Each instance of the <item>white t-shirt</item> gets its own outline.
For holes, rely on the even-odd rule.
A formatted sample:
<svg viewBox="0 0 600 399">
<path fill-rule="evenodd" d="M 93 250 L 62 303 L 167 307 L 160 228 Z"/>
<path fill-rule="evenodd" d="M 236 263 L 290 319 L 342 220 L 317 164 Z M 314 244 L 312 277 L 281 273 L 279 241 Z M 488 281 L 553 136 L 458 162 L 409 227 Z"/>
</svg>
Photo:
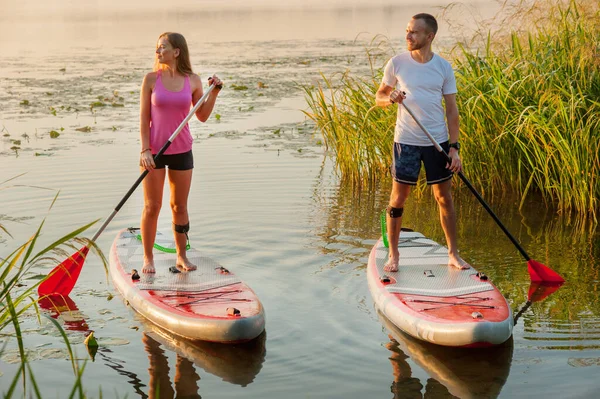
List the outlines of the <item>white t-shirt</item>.
<svg viewBox="0 0 600 399">
<path fill-rule="evenodd" d="M 382 83 L 406 93 L 406 99 L 403 100 L 407 107 L 414 113 L 417 118 L 428 130 L 439 144 L 448 140 L 448 133 L 444 109 L 442 105 L 443 95 L 457 93 L 455 76 L 451 64 L 435 53 L 429 62 L 423 64 L 415 61 L 408 51 L 397 55 L 390 59 L 385 68 Z M 399 106 L 395 130 L 394 141 L 399 143 L 420 146 L 431 146 L 431 142 L 422 130 L 415 122 L 409 113 Z"/>
</svg>

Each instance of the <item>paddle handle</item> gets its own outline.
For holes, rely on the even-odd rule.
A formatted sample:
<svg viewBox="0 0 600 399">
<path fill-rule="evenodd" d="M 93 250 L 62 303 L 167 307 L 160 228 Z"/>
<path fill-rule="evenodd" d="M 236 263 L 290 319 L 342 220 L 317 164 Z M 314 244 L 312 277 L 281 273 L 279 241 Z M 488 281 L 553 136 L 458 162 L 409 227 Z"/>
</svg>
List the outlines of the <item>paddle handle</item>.
<svg viewBox="0 0 600 399">
<path fill-rule="evenodd" d="M 203 95 L 198 101 L 173 133 L 168 140 L 154 157 L 155 162 L 161 157 L 193 116 L 200 106 L 203 104 L 210 93 L 215 88 L 215 84 L 211 84 Z M 109 217 L 104 222 L 93 236 L 92 242 L 95 242 L 96 240 L 108 225 L 137 188 L 149 172 L 146 168 L 141 174 L 125 195 L 117 205 Z"/>
<path fill-rule="evenodd" d="M 462 172 L 458 172 L 458 175 L 465 184 L 472 192 L 477 199 L 490 215 L 505 234 L 511 241 L 527 261 L 531 261 L 531 258 L 520 244 L 515 238 L 507 229 L 485 201 Z M 401 104 L 428 137 L 438 151 L 444 155 L 448 162 L 451 162 L 451 158 L 437 142 L 427 129 L 416 117 L 412 111 L 409 109 L 403 101 Z"/>
</svg>

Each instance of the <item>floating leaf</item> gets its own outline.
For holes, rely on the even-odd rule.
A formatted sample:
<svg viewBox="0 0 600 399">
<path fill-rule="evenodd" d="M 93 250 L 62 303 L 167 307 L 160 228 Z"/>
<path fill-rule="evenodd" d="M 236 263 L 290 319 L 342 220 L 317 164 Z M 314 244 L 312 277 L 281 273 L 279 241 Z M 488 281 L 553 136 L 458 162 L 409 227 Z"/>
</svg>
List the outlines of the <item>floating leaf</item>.
<svg viewBox="0 0 600 399">
<path fill-rule="evenodd" d="M 221 115 L 217 113 L 215 115 L 215 119 L 218 121 L 222 120 L 221 119 Z"/>
<path fill-rule="evenodd" d="M 124 104 L 116 103 L 112 103 L 112 107 L 124 107 Z"/>
<path fill-rule="evenodd" d="M 55 130 L 51 130 L 49 133 L 51 138 L 56 138 L 60 136 L 60 135 L 61 134 L 56 131 Z"/>
<path fill-rule="evenodd" d="M 20 103 L 20 105 L 29 106 L 30 104 L 29 100 L 25 100 L 27 99 L 23 100 Z"/>
<path fill-rule="evenodd" d="M 77 131 L 84 132 L 91 132 L 92 128 L 89 126 L 85 126 L 83 127 L 74 129 Z"/>
<path fill-rule="evenodd" d="M 84 343 L 85 344 L 89 354 L 92 359 L 93 362 L 98 349 L 98 344 L 94 336 L 93 331 L 85 338 Z"/>
<path fill-rule="evenodd" d="M 248 87 L 244 85 L 237 85 L 233 84 L 232 87 L 235 90 L 248 90 Z"/>
</svg>

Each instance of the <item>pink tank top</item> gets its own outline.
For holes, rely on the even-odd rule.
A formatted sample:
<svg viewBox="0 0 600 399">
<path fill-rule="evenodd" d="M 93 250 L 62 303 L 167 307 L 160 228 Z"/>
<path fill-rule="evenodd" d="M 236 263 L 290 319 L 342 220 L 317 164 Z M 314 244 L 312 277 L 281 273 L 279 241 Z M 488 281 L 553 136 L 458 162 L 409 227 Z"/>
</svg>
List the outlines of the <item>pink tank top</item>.
<svg viewBox="0 0 600 399">
<path fill-rule="evenodd" d="M 166 89 L 163 85 L 161 77 L 161 70 L 158 70 L 155 86 L 151 96 L 151 100 L 150 115 L 151 119 L 150 128 L 150 144 L 153 154 L 156 154 L 168 140 L 188 114 L 190 110 L 192 102 L 192 96 L 189 76 L 186 76 L 183 89 L 178 92 L 173 92 Z M 191 151 L 193 142 L 188 123 L 185 126 L 164 154 L 177 154 Z"/>
</svg>

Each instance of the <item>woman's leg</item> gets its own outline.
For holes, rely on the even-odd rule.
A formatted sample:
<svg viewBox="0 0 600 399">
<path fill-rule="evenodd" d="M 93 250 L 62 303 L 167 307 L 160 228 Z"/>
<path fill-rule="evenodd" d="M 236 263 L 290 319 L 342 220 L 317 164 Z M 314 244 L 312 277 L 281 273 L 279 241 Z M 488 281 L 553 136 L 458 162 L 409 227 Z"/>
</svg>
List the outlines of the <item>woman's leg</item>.
<svg viewBox="0 0 600 399">
<path fill-rule="evenodd" d="M 187 208 L 188 198 L 191 186 L 192 176 L 193 169 L 183 170 L 173 170 L 169 169 L 168 174 L 169 174 L 170 192 L 171 196 L 170 201 L 174 225 L 181 226 L 189 225 L 189 217 Z M 185 270 L 195 270 L 196 266 L 189 261 L 186 255 L 187 234 L 175 231 L 174 232 L 177 254 L 177 265 Z"/>
<path fill-rule="evenodd" d="M 157 229 L 157 224 L 162 202 L 164 181 L 166 173 L 165 168 L 161 169 L 154 169 L 150 171 L 143 181 L 144 205 L 140 224 L 144 257 L 142 272 L 147 273 L 155 273 L 153 257 L 153 250 Z"/>
</svg>

